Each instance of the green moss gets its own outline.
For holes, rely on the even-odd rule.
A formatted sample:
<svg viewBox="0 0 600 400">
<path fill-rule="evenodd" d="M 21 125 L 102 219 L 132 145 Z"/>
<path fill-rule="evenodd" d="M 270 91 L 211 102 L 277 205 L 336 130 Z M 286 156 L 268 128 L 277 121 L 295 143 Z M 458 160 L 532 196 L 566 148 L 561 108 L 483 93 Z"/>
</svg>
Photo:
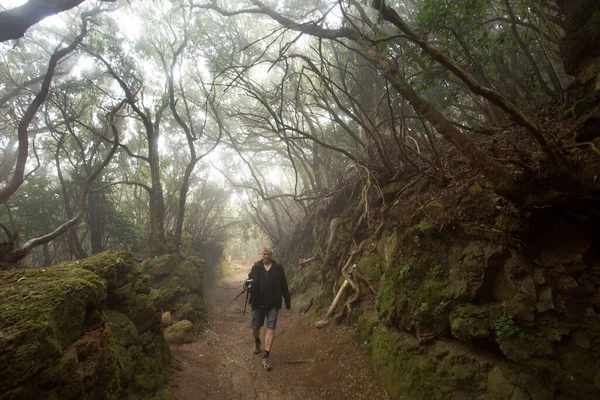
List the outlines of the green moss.
<svg viewBox="0 0 600 400">
<path fill-rule="evenodd" d="M 106 297 L 105 278 L 111 285 L 124 284 L 119 290 L 127 291 L 125 308 L 141 324 L 153 325 L 153 318 L 160 315 L 160 292 L 139 286 L 128 253 L 114 252 L 45 269 L 25 269 L 0 272 L 0 325 L 2 329 L 0 336 L 0 364 L 8 366 L 0 369 L 0 398 L 47 398 L 51 399 L 74 398 L 106 399 L 129 398 L 134 391 L 140 399 L 167 398 L 170 392 L 168 388 L 170 357 L 168 346 L 161 334 L 148 332 L 138 336 L 138 329 L 126 314 L 113 310 L 103 311 L 105 329 L 92 328 L 85 314 L 91 310 L 101 311 Z"/>
<path fill-rule="evenodd" d="M 205 307 L 203 299 L 199 296 L 194 294 L 190 294 L 190 295 L 183 297 L 178 305 L 174 307 L 175 309 L 173 316 L 175 321 L 183 320 L 198 321 L 204 316 L 205 312 Z"/>
<path fill-rule="evenodd" d="M 475 184 L 470 187 L 466 195 L 460 200 L 459 209 L 466 215 L 472 219 L 484 218 L 490 214 L 495 210 L 490 205 L 496 195 L 492 191 L 484 189 L 480 184 Z M 514 176 L 509 174 L 511 181 L 509 181 L 508 186 L 512 185 L 514 188 Z"/>
<path fill-rule="evenodd" d="M 383 272 L 382 264 L 380 259 L 377 253 L 374 251 L 362 256 L 358 261 L 357 266 L 359 270 L 367 280 L 373 284 L 379 282 L 380 279 Z"/>
<path fill-rule="evenodd" d="M 162 297 L 164 310 L 168 310 L 175 314 L 177 304 L 181 303 L 181 298 L 186 296 L 193 295 L 202 296 L 203 287 L 202 264 L 200 260 L 185 260 L 178 256 L 174 255 L 163 255 L 163 256 L 147 260 L 142 263 L 143 273 L 152 287 L 157 289 Z"/>
<path fill-rule="evenodd" d="M 176 323 L 166 328 L 164 332 L 165 339 L 169 342 L 178 344 L 183 343 L 189 343 L 195 339 L 193 331 L 193 325 L 189 320 L 184 320 Z"/>
<path fill-rule="evenodd" d="M 138 333 L 135 325 L 125 314 L 112 310 L 107 310 L 105 313 L 106 323 L 111 333 L 110 337 L 113 343 L 126 347 L 130 346 L 138 341 Z"/>
<path fill-rule="evenodd" d="M 598 100 L 596 93 L 591 93 L 578 100 L 569 108 L 568 112 L 572 119 L 576 119 L 583 113 L 593 106 Z"/>
<path fill-rule="evenodd" d="M 363 314 L 364 312 L 362 309 L 357 307 L 350 310 L 347 315 L 346 319 L 346 323 L 349 325 L 355 325 Z"/>
<path fill-rule="evenodd" d="M 434 220 L 438 220 L 444 217 L 445 212 L 445 208 L 443 204 L 436 200 L 428 203 L 423 207 L 423 209 L 427 215 L 434 219 Z"/>
<path fill-rule="evenodd" d="M 444 316 L 448 303 L 445 293 L 446 283 L 429 279 L 408 282 L 415 267 L 408 265 L 403 267 L 389 270 L 382 276 L 376 301 L 376 306 L 380 319 L 391 326 L 402 326 L 407 328 L 415 322 L 413 318 L 417 311 L 420 315 L 421 320 L 429 319 L 442 323 L 448 317 Z M 423 304 L 431 305 L 424 308 Z"/>
<path fill-rule="evenodd" d="M 130 300 L 129 312 L 127 313 L 136 326 L 140 334 L 148 330 L 152 326 L 160 320 L 161 312 L 164 303 L 162 293 L 158 290 L 152 289 L 147 293 L 140 293 Z"/>
<path fill-rule="evenodd" d="M 62 349 L 82 335 L 88 328 L 85 324 L 86 310 L 89 305 L 99 309 L 106 296 L 106 289 L 103 281 L 95 274 L 80 268 L 71 268 L 63 266 L 44 269 L 24 269 L 0 272 L 0 324 L 2 331 L 0 338 L 0 364 L 8 366 L 0 369 L 0 392 L 16 386 L 48 366 L 61 356 Z"/>
<path fill-rule="evenodd" d="M 487 313 L 487 307 L 468 303 L 456 307 L 450 314 L 450 324 L 452 335 L 457 338 L 465 342 L 489 337 L 491 336 L 490 319 Z"/>
<path fill-rule="evenodd" d="M 554 343 L 547 338 L 534 336 L 531 332 L 523 331 L 518 334 L 513 336 L 509 336 L 497 337 L 496 340 L 500 348 L 507 358 L 515 362 L 532 364 L 532 360 L 538 358 L 542 360 L 550 360 L 555 358 L 555 350 Z M 546 370 L 546 366 L 541 365 L 543 369 Z"/>
<path fill-rule="evenodd" d="M 154 360 L 144 356 L 138 363 L 133 384 L 136 389 L 146 391 L 151 391 L 159 388 L 161 383 L 157 382 L 156 378 L 160 376 L 160 372 L 164 368 Z"/>
<path fill-rule="evenodd" d="M 138 269 L 131 253 L 124 251 L 111 250 L 91 256 L 81 260 L 65 262 L 56 266 L 75 267 L 79 267 L 93 272 L 105 280 L 110 284 L 113 284 L 118 287 L 130 281 L 138 273 Z"/>
<path fill-rule="evenodd" d="M 452 380 L 453 380 L 460 384 L 467 384 L 473 380 L 474 375 L 474 371 L 467 368 L 463 365 L 453 365 L 449 370 L 449 374 Z"/>
<path fill-rule="evenodd" d="M 404 236 L 405 241 L 409 239 L 415 242 L 414 236 L 416 235 L 425 236 L 423 237 L 428 238 L 435 233 L 435 228 L 429 218 L 423 216 L 418 224 L 412 226 L 405 231 Z"/>
<path fill-rule="evenodd" d="M 405 398 L 429 400 L 442 398 L 439 392 L 435 391 L 433 387 L 435 370 L 425 356 L 409 352 L 401 342 L 400 336 L 392 331 L 380 326 L 374 329 L 372 340 L 372 355 L 373 369 L 376 375 L 393 398 Z"/>
<path fill-rule="evenodd" d="M 107 324 L 110 328 L 109 340 L 110 344 L 110 362 L 101 372 L 101 378 L 108 393 L 118 393 L 121 398 L 153 398 L 154 394 L 168 384 L 169 376 L 170 354 L 166 343 L 161 335 L 151 332 L 146 332 L 138 337 L 135 325 L 125 315 L 112 311 L 107 314 Z"/>
<path fill-rule="evenodd" d="M 366 312 L 359 317 L 357 322 L 356 339 L 357 342 L 362 345 L 368 345 L 371 341 L 371 337 L 375 328 L 379 323 L 379 319 L 377 314 L 372 312 Z"/>
<path fill-rule="evenodd" d="M 127 382 L 127 379 L 123 379 L 125 376 L 124 369 L 127 364 L 124 362 L 127 352 L 125 348 L 117 344 L 111 344 L 110 347 L 108 363 L 98 370 L 98 377 L 103 387 L 106 394 L 106 398 L 119 398 L 119 395 L 122 393 Z M 130 365 L 132 360 L 128 360 Z"/>
<path fill-rule="evenodd" d="M 221 259 L 221 260 L 218 266 L 218 274 L 221 278 L 234 276 L 237 273 L 232 266 L 230 262 L 226 261 L 225 259 Z"/>
<path fill-rule="evenodd" d="M 170 387 L 169 387 L 161 389 L 154 397 L 154 400 L 171 400 L 173 397 L 173 395 Z"/>
</svg>

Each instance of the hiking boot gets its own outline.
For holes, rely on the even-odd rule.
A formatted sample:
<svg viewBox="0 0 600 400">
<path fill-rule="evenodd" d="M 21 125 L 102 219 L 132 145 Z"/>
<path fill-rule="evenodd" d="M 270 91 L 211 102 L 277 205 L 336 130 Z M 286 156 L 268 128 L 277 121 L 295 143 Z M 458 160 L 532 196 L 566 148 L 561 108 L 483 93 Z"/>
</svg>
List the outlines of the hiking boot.
<svg viewBox="0 0 600 400">
<path fill-rule="evenodd" d="M 255 341 L 254 348 L 254 354 L 259 354 L 261 351 L 261 342 L 259 341 Z"/>
<path fill-rule="evenodd" d="M 263 358 L 262 360 L 262 364 L 264 368 L 265 371 L 271 371 L 272 367 L 270 363 L 269 358 Z"/>
</svg>

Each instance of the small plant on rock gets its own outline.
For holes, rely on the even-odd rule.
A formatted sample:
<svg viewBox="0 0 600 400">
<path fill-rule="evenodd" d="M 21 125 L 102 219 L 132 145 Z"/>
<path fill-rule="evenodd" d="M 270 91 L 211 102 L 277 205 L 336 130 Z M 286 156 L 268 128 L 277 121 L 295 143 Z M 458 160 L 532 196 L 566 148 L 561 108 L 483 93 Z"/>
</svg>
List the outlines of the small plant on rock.
<svg viewBox="0 0 600 400">
<path fill-rule="evenodd" d="M 418 225 L 417 224 L 417 229 L 423 234 L 425 234 L 432 230 L 433 226 L 430 221 L 426 218 L 422 218 Z"/>
<path fill-rule="evenodd" d="M 497 319 L 494 323 L 494 327 L 497 337 L 502 338 L 506 338 L 515 336 L 521 333 L 521 329 L 515 325 L 515 322 L 510 318 L 503 315 Z"/>
<path fill-rule="evenodd" d="M 433 269 L 431 273 L 434 278 L 439 278 L 437 279 L 443 278 L 447 276 L 447 272 L 445 268 L 440 264 L 437 264 Z"/>
<path fill-rule="evenodd" d="M 402 280 L 406 279 L 410 273 L 412 269 L 412 267 L 410 264 L 406 264 L 400 269 L 399 274 L 399 279 Z"/>
</svg>

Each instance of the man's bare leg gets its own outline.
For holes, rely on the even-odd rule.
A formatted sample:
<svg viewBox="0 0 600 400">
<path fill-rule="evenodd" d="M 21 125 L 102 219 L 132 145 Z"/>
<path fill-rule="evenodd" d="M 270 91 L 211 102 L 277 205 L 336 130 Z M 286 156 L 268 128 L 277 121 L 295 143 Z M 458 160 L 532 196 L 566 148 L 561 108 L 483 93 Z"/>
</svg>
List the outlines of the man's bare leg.
<svg viewBox="0 0 600 400">
<path fill-rule="evenodd" d="M 264 369 L 267 371 L 271 371 L 272 367 L 269 361 L 269 355 L 274 338 L 274 333 L 275 329 L 267 328 L 267 330 L 265 340 L 265 349 L 262 361 Z"/>
<path fill-rule="evenodd" d="M 272 344 L 274 339 L 274 335 L 275 329 L 267 328 L 265 342 L 265 348 L 264 346 L 265 351 L 270 352 Z"/>
<path fill-rule="evenodd" d="M 255 347 L 254 352 L 256 354 L 260 353 L 260 332 L 260 328 L 256 330 L 254 330 L 252 331 L 255 343 Z"/>
</svg>

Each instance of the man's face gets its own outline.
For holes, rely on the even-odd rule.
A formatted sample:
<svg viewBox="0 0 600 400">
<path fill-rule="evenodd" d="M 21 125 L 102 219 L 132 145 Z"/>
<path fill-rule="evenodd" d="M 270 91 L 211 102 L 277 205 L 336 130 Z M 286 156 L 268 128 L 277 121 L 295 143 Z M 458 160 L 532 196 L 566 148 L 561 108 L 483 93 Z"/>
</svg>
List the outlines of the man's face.
<svg viewBox="0 0 600 400">
<path fill-rule="evenodd" d="M 271 260 L 272 253 L 267 251 L 263 250 L 261 254 L 262 256 L 263 262 L 268 264 Z"/>
</svg>

